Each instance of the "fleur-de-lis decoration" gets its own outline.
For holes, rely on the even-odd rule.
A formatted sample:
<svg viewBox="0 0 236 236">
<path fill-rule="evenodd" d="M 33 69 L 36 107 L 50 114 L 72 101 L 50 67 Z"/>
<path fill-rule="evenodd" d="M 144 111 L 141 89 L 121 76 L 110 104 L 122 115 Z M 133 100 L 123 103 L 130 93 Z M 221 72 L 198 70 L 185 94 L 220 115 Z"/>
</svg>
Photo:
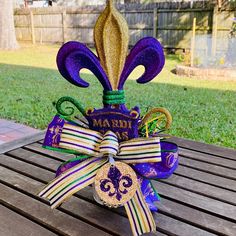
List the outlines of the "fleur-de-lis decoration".
<svg viewBox="0 0 236 236">
<path fill-rule="evenodd" d="M 54 143 L 58 142 L 59 136 L 60 138 L 60 133 L 62 132 L 62 128 L 61 128 L 57 126 L 53 128 L 55 129 L 52 130 L 53 136 L 53 141 Z"/>
<path fill-rule="evenodd" d="M 133 70 L 139 65 L 143 65 L 146 71 L 137 80 L 138 83 L 146 83 L 152 80 L 159 74 L 163 67 L 165 62 L 163 50 L 161 44 L 155 38 L 147 37 L 140 40 L 131 50 L 127 57 L 129 39 L 128 26 L 124 18 L 115 8 L 112 0 L 108 0 L 107 6 L 104 11 L 99 17 L 96 24 L 94 32 L 95 45 L 98 54 L 98 58 L 87 46 L 79 42 L 72 41 L 65 44 L 62 47 L 58 52 L 57 61 L 58 68 L 63 77 L 73 84 L 80 87 L 88 87 L 89 83 L 82 79 L 79 72 L 84 68 L 89 69 L 98 79 L 102 85 L 105 91 L 109 91 L 122 90 L 126 80 Z"/>
<path fill-rule="evenodd" d="M 132 186 L 132 180 L 128 175 L 124 176 L 122 176 L 122 175 L 118 168 L 115 167 L 117 166 L 111 166 L 106 179 L 103 179 L 99 182 L 101 182 L 100 187 L 103 192 L 109 192 L 109 196 L 111 197 L 115 195 L 116 198 L 119 202 L 122 198 L 122 195 L 128 193 L 128 190 L 126 190 Z"/>
<path fill-rule="evenodd" d="M 58 169 L 56 178 L 40 192 L 40 196 L 48 198 L 53 208 L 59 205 L 76 192 L 93 183 L 97 199 L 105 205 L 112 207 L 124 206 L 126 210 L 134 236 L 155 231 L 156 224 L 149 208 L 156 211 L 156 206 L 152 203 L 159 199 L 152 189 L 151 182 L 145 177 L 168 177 L 177 166 L 177 152 L 174 150 L 176 157 L 165 157 L 170 153 L 169 149 L 175 149 L 173 143 L 166 144 L 167 150 L 164 157 L 161 148 L 162 143 L 158 137 L 148 138 L 148 127 L 149 123 L 156 121 L 155 126 L 158 127 L 163 115 L 152 118 L 153 112 L 162 112 L 168 117 L 168 113 L 158 109 L 153 111 L 141 120 L 138 106 L 128 111 L 125 105 L 124 84 L 128 77 L 137 66 L 142 65 L 145 69 L 144 73 L 137 79 L 137 83 L 146 83 L 152 80 L 161 72 L 165 61 L 162 46 L 155 38 L 147 37 L 138 41 L 128 54 L 128 47 L 129 39 L 128 26 L 122 15 L 116 10 L 112 0 L 107 0 L 107 6 L 97 21 L 94 32 L 94 37 L 97 54 L 96 55 L 82 43 L 73 41 L 64 44 L 58 52 L 57 63 L 61 75 L 71 83 L 79 87 L 88 87 L 89 83 L 81 78 L 80 71 L 85 68 L 90 70 L 97 78 L 104 88 L 103 101 L 104 107 L 100 109 L 92 108 L 84 109 L 80 102 L 70 97 L 63 97 L 56 103 L 57 114 L 49 125 L 43 147 L 54 150 L 76 154 L 78 157 L 65 163 Z M 87 120 L 86 127 L 81 127 L 82 120 L 73 119 L 74 109 L 70 107 L 63 111 L 62 106 L 63 102 L 70 102 L 80 111 Z M 142 135 L 147 137 L 139 139 L 139 127 L 146 127 Z M 155 129 L 151 134 L 157 133 Z"/>
</svg>

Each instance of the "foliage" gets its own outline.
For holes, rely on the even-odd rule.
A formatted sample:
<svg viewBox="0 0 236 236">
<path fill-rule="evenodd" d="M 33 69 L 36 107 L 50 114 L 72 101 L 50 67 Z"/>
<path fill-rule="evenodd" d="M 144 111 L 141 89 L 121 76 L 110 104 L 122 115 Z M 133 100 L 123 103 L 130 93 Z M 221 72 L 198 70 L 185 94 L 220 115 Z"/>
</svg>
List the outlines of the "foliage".
<svg viewBox="0 0 236 236">
<path fill-rule="evenodd" d="M 170 54 L 167 58 L 165 68 L 161 74 L 152 82 L 148 84 L 142 85 L 137 84 L 134 80 L 143 71 L 140 68 L 136 69 L 129 80 L 126 85 L 126 93 L 127 107 L 130 108 L 136 105 L 140 106 L 143 115 L 152 107 L 166 107 L 171 113 L 173 117 L 173 125 L 170 131 L 171 134 L 182 137 L 209 143 L 236 148 L 235 126 L 236 122 L 236 82 L 198 80 L 179 77 L 171 72 L 179 61 L 177 57 Z M 71 96 L 81 101 L 84 106 L 99 108 L 102 106 L 102 87 L 94 77 L 86 72 L 83 76 L 91 84 L 89 89 L 78 88 L 70 84 L 61 77 L 56 68 L 55 59 L 58 47 L 54 46 L 40 46 L 36 47 L 28 46 L 23 46 L 23 48 L 15 52 L 0 52 L 0 107 L 1 113 L 0 117 L 15 120 L 18 122 L 27 124 L 33 127 L 44 129 L 52 118 L 56 111 L 53 105 L 61 96 Z"/>
</svg>

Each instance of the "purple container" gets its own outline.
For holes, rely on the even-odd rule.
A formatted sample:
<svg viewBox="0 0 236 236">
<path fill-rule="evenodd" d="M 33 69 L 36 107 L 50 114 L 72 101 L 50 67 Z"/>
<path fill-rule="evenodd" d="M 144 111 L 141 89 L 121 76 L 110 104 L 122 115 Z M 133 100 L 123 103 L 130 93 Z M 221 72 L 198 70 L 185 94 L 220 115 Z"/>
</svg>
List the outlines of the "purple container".
<svg viewBox="0 0 236 236">
<path fill-rule="evenodd" d="M 133 165 L 134 170 L 140 175 L 144 177 L 144 178 L 153 179 L 160 179 L 167 178 L 173 174 L 178 165 L 178 146 L 174 143 L 165 141 L 161 141 L 161 152 L 162 161 L 157 163 L 145 163 L 137 164 Z"/>
</svg>

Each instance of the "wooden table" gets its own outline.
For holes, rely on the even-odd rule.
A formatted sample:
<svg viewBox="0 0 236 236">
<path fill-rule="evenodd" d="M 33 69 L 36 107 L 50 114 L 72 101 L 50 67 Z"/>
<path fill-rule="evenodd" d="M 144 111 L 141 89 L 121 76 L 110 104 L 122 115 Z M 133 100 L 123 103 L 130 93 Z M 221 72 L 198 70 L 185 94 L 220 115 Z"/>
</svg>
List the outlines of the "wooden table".
<svg viewBox="0 0 236 236">
<path fill-rule="evenodd" d="M 37 196 L 38 191 L 49 181 L 54 178 L 55 171 L 60 164 L 72 156 L 46 150 L 40 147 L 43 134 L 38 135 L 5 145 L 1 147 L 0 164 L 0 236 L 23 236 L 74 235 L 79 236 L 132 235 L 127 217 L 123 208 L 111 210 L 99 205 L 93 199 L 91 186 L 78 193 L 56 210 L 51 210 L 47 201 Z M 172 138 L 180 147 L 180 164 L 177 171 L 169 180 L 153 181 L 162 199 L 159 205 L 159 213 L 154 215 L 157 225 L 157 232 L 149 235 L 205 236 L 216 235 L 225 235 L 236 236 L 236 150 L 222 148 L 177 138 Z"/>
</svg>

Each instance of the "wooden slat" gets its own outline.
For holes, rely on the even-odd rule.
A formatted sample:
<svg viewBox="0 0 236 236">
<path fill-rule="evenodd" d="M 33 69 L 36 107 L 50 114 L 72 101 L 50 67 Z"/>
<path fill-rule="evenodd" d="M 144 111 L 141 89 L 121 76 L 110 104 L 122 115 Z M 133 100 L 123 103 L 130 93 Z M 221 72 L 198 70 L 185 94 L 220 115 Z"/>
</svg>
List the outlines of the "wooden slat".
<svg viewBox="0 0 236 236">
<path fill-rule="evenodd" d="M 52 158 L 48 158 L 47 156 L 40 155 L 36 153 L 30 152 L 30 151 L 19 148 L 19 149 L 8 152 L 7 154 L 11 155 L 16 158 L 22 160 L 27 161 L 25 162 L 31 163 L 37 166 L 41 166 L 48 169 L 49 170 L 55 171 L 62 162 L 63 161 L 56 160 Z M 46 160 L 46 164 L 45 162 Z"/>
<path fill-rule="evenodd" d="M 216 234 L 210 233 L 206 231 L 200 229 L 191 225 L 183 223 L 178 220 L 172 218 L 161 214 L 154 214 L 154 219 L 158 222 L 159 226 L 157 228 L 161 226 L 163 231 L 163 229 L 172 234 L 170 235 L 182 236 L 186 235 L 187 236 L 191 235 L 198 236 L 209 236 L 218 235 Z"/>
<path fill-rule="evenodd" d="M 38 143 L 32 143 L 32 144 L 24 146 L 24 147 L 26 150 L 30 150 L 38 153 L 41 154 L 47 155 L 51 157 L 55 157 L 63 161 L 67 160 L 68 159 L 73 158 L 76 156 L 72 154 L 71 154 L 56 152 L 58 151 L 53 151 L 43 148 L 42 149 L 42 145 Z M 66 160 L 65 158 L 66 156 Z"/>
<path fill-rule="evenodd" d="M 86 217 L 90 219 L 91 217 L 98 221 L 103 225 L 106 225 L 107 229 L 108 227 L 112 228 L 116 226 L 119 233 L 119 235 L 130 235 L 128 219 L 121 216 L 113 213 L 104 207 L 96 206 L 88 202 L 82 200 L 75 197 L 72 197 L 68 202 L 63 204 L 63 206 L 58 209 L 64 209 L 76 215 L 80 215 L 81 212 L 87 211 Z M 192 226 L 171 218 L 161 214 L 156 216 L 155 217 L 157 222 L 162 221 L 163 227 L 159 222 L 158 224 L 159 230 L 168 232 L 166 234 L 177 232 L 177 235 L 188 236 L 188 232 L 192 232 L 196 235 L 203 236 L 208 236 L 212 235 L 212 234 Z M 11 171 L 0 169 L 0 173 L 1 178 L 9 184 L 9 183 L 13 186 L 18 186 L 25 191 L 32 194 L 37 186 L 36 181 L 31 181 L 29 184 L 29 181 L 24 181 L 26 178 L 14 172 L 12 173 L 13 177 L 9 179 L 8 177 Z M 100 208 L 99 212 L 93 209 L 95 208 L 93 207 Z M 189 231 L 181 232 L 181 231 L 184 228 Z M 175 223 L 174 227 L 169 227 L 174 223 Z M 57 214 L 54 214 L 54 218 L 55 218 Z M 179 224 L 180 228 L 177 228 Z M 92 197 L 91 191 L 90 196 Z M 47 206 L 49 210 L 51 209 Z M 3 173 L 6 172 L 6 174 Z"/>
<path fill-rule="evenodd" d="M 29 191 L 33 190 L 32 189 L 32 186 L 28 186 L 28 183 L 25 187 L 24 184 L 22 187 L 22 181 L 21 184 L 18 182 L 17 183 L 14 181 L 21 179 L 21 178 L 15 176 L 13 179 L 13 180 L 8 178 L 9 174 L 10 173 L 7 173 L 4 178 L 3 174 L 1 174 L 1 179 L 3 179 L 9 182 L 9 180 L 12 185 L 16 185 L 18 186 L 20 185 L 20 188 Z M 80 210 L 76 208 L 81 207 L 81 202 L 78 202 L 78 199 L 74 200 L 71 200 L 67 203 L 63 205 L 63 209 L 65 207 L 71 207 L 69 208 L 71 212 L 75 212 L 75 214 L 79 214 L 77 213 L 81 211 Z M 184 224 L 186 223 L 180 222 L 178 224 L 183 224 L 187 228 L 192 228 L 190 229 L 197 233 L 196 236 L 199 232 L 199 230 L 192 226 L 187 224 L 187 225 Z M 165 222 L 169 220 L 169 217 L 167 217 L 164 215 L 160 215 L 162 222 Z M 158 222 L 158 227 L 160 227 L 160 230 L 165 231 L 167 230 L 166 226 L 169 224 L 165 223 L 165 227 L 162 227 Z M 200 230 L 201 234 L 199 235 L 208 235 L 208 233 L 204 231 Z M 176 229 L 175 228 L 171 228 L 171 230 L 169 230 L 173 233 Z M 88 207 L 89 212 L 91 212 L 91 207 L 92 206 Z M 90 192 L 89 194 L 92 199 L 92 193 Z M 102 208 L 102 211 L 106 211 L 106 209 Z M 120 224 L 122 229 L 122 225 L 120 221 L 119 226 L 120 226 Z M 86 192 L 84 191 L 80 191 L 81 193 Z M 0 171 L 2 173 L 4 173 L 4 171 Z M 80 193 L 77 195 L 81 196 L 81 195 Z M 83 197 L 87 197 L 84 195 L 82 195 Z M 175 222 L 179 222 L 175 220 L 173 221 Z M 173 220 L 174 219 L 171 219 L 171 223 Z M 84 209 L 83 205 L 82 208 Z M 32 171 L 31 174 L 33 174 Z M 45 162 L 46 164 L 46 159 Z M 26 164 L 28 165 L 27 162 Z M 28 182 L 27 180 L 26 183 Z M 76 198 L 71 198 L 74 199 Z M 103 220 L 104 222 L 104 217 Z M 34 180 L 33 182 L 35 182 Z M 121 220 L 117 220 L 119 221 Z M 12 182 L 13 181 L 15 182 Z M 28 189 L 29 187 L 29 190 Z M 110 213 L 109 214 L 110 216 Z M 128 223 L 127 224 L 128 226 Z"/>
<path fill-rule="evenodd" d="M 230 179 L 226 179 L 226 178 L 207 173 L 197 170 L 187 167 L 179 165 L 179 166 L 175 172 L 176 175 L 182 176 L 196 180 L 206 183 L 223 188 L 224 189 L 235 191 L 236 191 L 235 181 Z"/>
<path fill-rule="evenodd" d="M 42 147 L 44 140 L 45 139 L 42 139 L 34 143 L 32 143 L 32 145 L 39 144 L 41 144 Z"/>
<path fill-rule="evenodd" d="M 10 142 L 6 142 L 6 143 L 0 145 L 0 154 L 7 152 L 10 150 L 12 150 L 20 147 L 37 141 L 41 139 L 45 136 L 45 131 L 42 131 L 38 133 L 33 135 L 27 136 L 23 138 L 15 140 Z"/>
<path fill-rule="evenodd" d="M 193 168 L 209 173 L 231 179 L 236 180 L 235 170 L 234 170 L 227 168 L 219 166 L 213 164 L 203 163 L 203 162 L 190 159 L 182 157 L 179 158 L 179 163 L 182 165 L 187 166 L 191 168 Z"/>
<path fill-rule="evenodd" d="M 165 184 L 161 182 L 153 181 L 153 183 L 157 191 L 162 195 L 163 195 L 168 198 L 199 209 L 206 211 L 215 215 L 217 215 L 223 218 L 226 218 L 236 222 L 236 206 L 232 206 L 232 205 L 203 196 L 186 190 L 181 189 L 177 187 Z"/>
<path fill-rule="evenodd" d="M 179 154 L 184 157 L 200 161 L 207 163 L 208 163 L 221 166 L 230 168 L 236 170 L 236 157 L 235 155 L 235 160 L 231 160 L 220 157 L 215 156 L 213 155 L 202 153 L 199 155 L 200 154 L 196 151 L 194 151 L 186 149 L 180 148 L 179 150 Z"/>
<path fill-rule="evenodd" d="M 21 215 L 20 215 L 13 211 L 1 205 L 0 206 L 0 235 L 5 236 L 24 236 L 28 235 L 39 236 L 56 236 L 56 234 L 31 221 Z"/>
<path fill-rule="evenodd" d="M 158 225 L 162 227 L 162 229 L 166 230 L 166 231 L 171 233 L 171 235 L 175 235 L 182 236 L 186 235 L 187 236 L 191 235 L 198 236 L 212 236 L 217 234 L 210 233 L 206 231 L 200 229 L 191 225 L 183 223 L 180 223 L 180 221 L 164 215 L 160 214 L 154 214 L 154 218 L 158 223 Z"/>
<path fill-rule="evenodd" d="M 232 159 L 235 160 L 236 156 L 236 150 L 228 148 L 216 146 L 217 145 L 212 145 L 194 141 L 173 136 L 173 137 L 170 138 L 169 141 L 175 142 L 181 147 L 186 149 L 193 150 L 200 152 L 217 156 L 219 156 Z"/>
<path fill-rule="evenodd" d="M 20 160 L 2 154 L 1 156 L 0 154 L 0 165 L 1 165 L 19 172 L 20 173 L 21 173 L 32 176 L 36 179 L 43 180 L 44 182 L 48 182 L 52 180 L 55 176 L 55 171 L 49 171 L 38 167 L 32 164 L 30 164 Z"/>
<path fill-rule="evenodd" d="M 196 226 L 210 231 L 219 235 L 235 236 L 235 223 L 233 223 L 223 219 L 192 208 L 169 200 L 164 198 L 160 198 L 162 199 L 158 205 L 159 211 L 161 213 L 168 214 L 168 215 L 176 217 L 177 219 L 186 221 Z"/>
<path fill-rule="evenodd" d="M 58 231 L 60 235 L 64 233 L 70 235 L 79 235 L 77 234 L 84 235 L 99 235 L 104 236 L 109 234 L 94 227 L 86 223 L 67 214 L 56 209 L 52 211 L 49 206 L 31 197 L 21 193 L 7 186 L 0 184 L 1 193 L 0 191 L 1 200 L 23 212 L 30 216 L 41 223 L 39 224 L 45 224 L 51 226 L 53 229 Z"/>
<path fill-rule="evenodd" d="M 236 205 L 236 192 L 234 192 L 216 187 L 196 181 L 197 180 L 192 180 L 181 176 L 173 175 L 172 177 L 164 180 L 161 180 L 161 182 L 170 184 L 184 189 L 193 192 L 203 195 L 219 200 L 233 205 Z M 235 182 L 235 187 L 236 185 L 236 180 Z"/>
</svg>

